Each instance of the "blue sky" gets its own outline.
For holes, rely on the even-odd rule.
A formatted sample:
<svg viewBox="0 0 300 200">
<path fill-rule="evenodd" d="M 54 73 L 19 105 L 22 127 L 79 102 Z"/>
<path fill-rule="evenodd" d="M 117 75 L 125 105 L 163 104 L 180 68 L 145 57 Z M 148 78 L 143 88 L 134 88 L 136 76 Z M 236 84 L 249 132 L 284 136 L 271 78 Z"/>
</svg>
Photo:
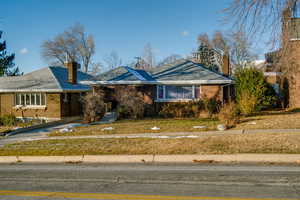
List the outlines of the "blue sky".
<svg viewBox="0 0 300 200">
<path fill-rule="evenodd" d="M 103 62 L 103 57 L 111 52 L 112 50 L 117 51 L 125 64 L 132 62 L 134 57 L 142 55 L 144 46 L 150 42 L 156 56 L 157 61 L 171 54 L 175 54 L 188 55 L 191 51 L 197 47 L 196 39 L 198 34 L 205 32 L 211 34 L 216 30 L 227 30 L 231 27 L 222 25 L 221 18 L 221 10 L 229 4 L 232 0 L 7 0 L 1 2 L 0 29 L 4 31 L 3 39 L 7 40 L 8 51 L 17 53 L 15 63 L 25 72 L 29 72 L 49 65 L 41 56 L 41 45 L 44 40 L 54 38 L 57 34 L 62 32 L 69 27 L 77 23 L 84 25 L 86 32 L 94 36 L 96 48 L 96 53 L 93 58 L 94 62 Z"/>
</svg>

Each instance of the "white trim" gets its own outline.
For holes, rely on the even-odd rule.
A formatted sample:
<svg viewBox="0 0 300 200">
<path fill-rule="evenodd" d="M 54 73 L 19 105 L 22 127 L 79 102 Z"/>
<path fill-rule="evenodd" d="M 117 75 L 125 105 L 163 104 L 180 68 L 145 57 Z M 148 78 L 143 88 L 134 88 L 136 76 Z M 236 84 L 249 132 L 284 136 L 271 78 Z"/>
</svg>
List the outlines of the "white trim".
<svg viewBox="0 0 300 200">
<path fill-rule="evenodd" d="M 42 106 L 37 106 L 39 105 L 33 106 L 34 105 L 30 106 L 30 105 L 27 106 L 16 105 L 12 108 L 15 109 L 20 109 L 24 110 L 29 109 L 45 109 L 48 107 L 46 105 Z"/>
<path fill-rule="evenodd" d="M 46 107 L 47 102 L 46 101 L 46 93 L 36 93 L 28 92 L 26 93 L 14 93 L 14 106 L 16 109 L 21 108 L 25 108 L 23 109 L 30 108 L 34 108 L 38 107 L 38 108 L 42 107 Z M 32 102 L 32 96 L 34 96 L 34 102 Z M 25 102 L 27 102 L 27 98 L 28 96 L 29 100 L 28 104 Z M 24 97 L 24 101 L 22 104 L 22 97 Z M 39 104 L 37 104 L 37 100 L 39 100 Z M 44 105 L 43 102 L 43 97 L 44 99 Z M 18 105 L 17 102 L 17 98 L 18 100 Z M 39 94 L 39 99 L 38 97 Z"/>
<path fill-rule="evenodd" d="M 157 99 L 153 102 L 185 102 L 194 101 L 198 99 Z"/>
<path fill-rule="evenodd" d="M 207 84 L 226 84 L 230 83 L 233 84 L 234 82 L 234 80 L 229 80 L 231 79 L 227 80 L 191 80 L 173 81 L 83 81 L 79 82 L 82 84 L 91 85 L 99 85 L 97 84 L 104 85 L 126 85 L 130 84 L 135 85 L 143 84 L 160 85 L 176 85 L 174 84 L 181 85 L 188 85 Z"/>
</svg>

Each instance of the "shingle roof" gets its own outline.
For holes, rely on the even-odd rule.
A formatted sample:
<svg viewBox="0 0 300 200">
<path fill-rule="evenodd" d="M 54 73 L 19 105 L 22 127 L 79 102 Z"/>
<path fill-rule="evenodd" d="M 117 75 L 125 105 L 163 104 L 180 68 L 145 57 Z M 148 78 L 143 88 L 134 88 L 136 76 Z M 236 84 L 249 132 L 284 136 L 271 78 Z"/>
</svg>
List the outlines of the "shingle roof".
<svg viewBox="0 0 300 200">
<path fill-rule="evenodd" d="M 19 91 L 26 92 L 53 92 L 76 91 L 87 91 L 91 89 L 90 86 L 85 85 L 80 83 L 80 81 L 94 80 L 93 76 L 87 74 L 79 71 L 77 73 L 78 84 L 72 84 L 68 83 L 68 73 L 67 68 L 63 67 L 55 66 L 50 66 L 21 76 L 9 77 L 0 77 L 0 92 L 15 92 Z"/>
<path fill-rule="evenodd" d="M 186 59 L 182 59 L 170 64 L 161 66 L 147 71 L 141 70 L 125 67 L 120 68 L 104 73 L 106 74 L 101 75 L 98 83 L 109 84 L 119 84 L 117 83 L 123 84 L 130 83 L 145 84 L 168 83 L 172 84 L 179 83 L 185 84 L 186 83 L 207 83 L 212 84 L 216 83 L 220 84 L 225 83 L 233 83 L 233 79 L 222 74 L 218 72 L 212 70 L 202 65 Z"/>
<path fill-rule="evenodd" d="M 159 68 L 154 68 L 152 71 L 152 75 L 155 80 L 160 81 L 165 81 L 184 80 L 192 81 L 195 80 L 232 80 L 220 73 L 213 71 L 202 65 L 197 63 L 195 63 L 189 60 L 182 60 L 182 61 L 178 63 L 178 61 L 175 65 L 167 66 L 163 66 Z"/>
</svg>

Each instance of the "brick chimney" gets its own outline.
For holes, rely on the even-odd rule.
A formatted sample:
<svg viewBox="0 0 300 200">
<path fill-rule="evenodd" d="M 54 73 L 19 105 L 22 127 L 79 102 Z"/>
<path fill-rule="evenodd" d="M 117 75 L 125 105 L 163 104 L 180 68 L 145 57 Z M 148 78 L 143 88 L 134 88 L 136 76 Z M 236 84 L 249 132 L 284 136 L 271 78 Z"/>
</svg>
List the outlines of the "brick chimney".
<svg viewBox="0 0 300 200">
<path fill-rule="evenodd" d="M 230 67 L 230 60 L 228 55 L 224 54 L 223 56 L 223 60 L 222 73 L 227 76 L 228 76 L 231 74 L 230 70 L 231 72 Z"/>
<path fill-rule="evenodd" d="M 79 65 L 77 62 L 73 61 L 68 61 L 66 64 L 66 65 L 68 72 L 68 82 L 72 84 L 77 84 L 77 72 Z"/>
</svg>

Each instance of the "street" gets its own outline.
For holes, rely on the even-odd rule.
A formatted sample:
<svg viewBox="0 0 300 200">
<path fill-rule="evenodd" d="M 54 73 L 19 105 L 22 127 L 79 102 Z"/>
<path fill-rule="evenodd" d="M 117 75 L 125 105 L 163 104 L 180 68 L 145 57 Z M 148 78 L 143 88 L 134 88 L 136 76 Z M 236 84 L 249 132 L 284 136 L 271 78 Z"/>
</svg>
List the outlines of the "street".
<svg viewBox="0 0 300 200">
<path fill-rule="evenodd" d="M 40 164 L 4 164 L 0 165 L 0 199 L 6 200 L 11 199 L 17 200 L 38 199 L 58 199 L 139 199 L 143 200 L 154 199 L 188 199 L 250 199 L 300 199 L 300 166 L 258 165 L 226 165 L 216 164 L 212 165 L 182 164 L 120 164 Z"/>
</svg>

